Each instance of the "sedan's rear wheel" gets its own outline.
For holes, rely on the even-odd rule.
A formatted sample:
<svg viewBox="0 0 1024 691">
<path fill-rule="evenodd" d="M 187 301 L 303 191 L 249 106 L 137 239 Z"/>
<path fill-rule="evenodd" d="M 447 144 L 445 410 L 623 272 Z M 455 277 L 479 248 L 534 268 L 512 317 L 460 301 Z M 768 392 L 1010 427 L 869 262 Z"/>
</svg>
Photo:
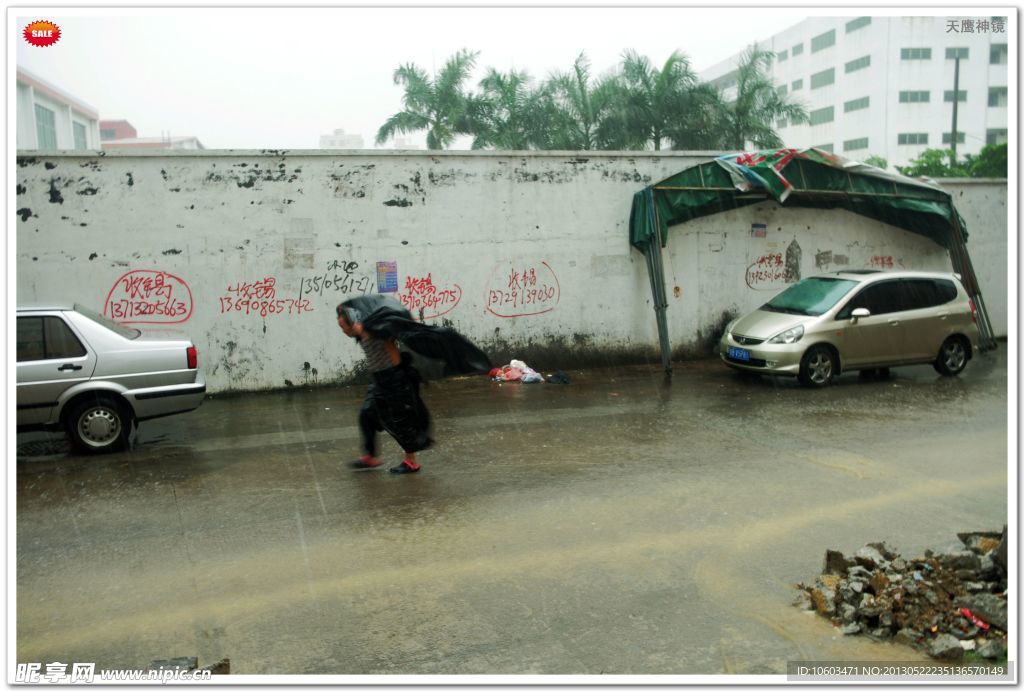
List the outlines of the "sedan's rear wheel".
<svg viewBox="0 0 1024 691">
<path fill-rule="evenodd" d="M 104 453 L 126 448 L 132 424 L 132 418 L 125 405 L 109 395 L 92 395 L 78 401 L 71 408 L 66 419 L 66 430 L 71 441 L 75 448 L 86 453 Z"/>
<path fill-rule="evenodd" d="M 821 388 L 828 385 L 832 380 L 837 370 L 837 360 L 833 351 L 828 347 L 821 345 L 815 345 L 808 349 L 801 360 L 799 375 L 799 379 L 802 385 Z"/>
<path fill-rule="evenodd" d="M 941 347 L 937 358 L 933 365 L 937 372 L 945 376 L 955 376 L 961 372 L 965 367 L 967 362 L 967 348 L 962 338 L 957 336 L 951 336 L 944 341 Z"/>
</svg>

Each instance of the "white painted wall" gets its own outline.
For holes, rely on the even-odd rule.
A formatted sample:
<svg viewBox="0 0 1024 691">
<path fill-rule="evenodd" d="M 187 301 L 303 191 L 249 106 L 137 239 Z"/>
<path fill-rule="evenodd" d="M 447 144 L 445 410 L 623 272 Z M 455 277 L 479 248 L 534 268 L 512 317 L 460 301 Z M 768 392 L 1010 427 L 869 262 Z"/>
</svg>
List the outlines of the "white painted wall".
<svg viewBox="0 0 1024 691">
<path fill-rule="evenodd" d="M 632 194 L 709 156 L 682 152 L 626 153 L 367 152 L 358 154 L 199 151 L 114 153 L 88 157 L 70 152 L 23 152 L 17 168 L 17 303 L 80 301 L 142 328 L 179 328 L 198 344 L 211 391 L 262 389 L 343 379 L 355 373 L 361 354 L 336 327 L 333 307 L 346 296 L 378 290 L 377 262 L 395 262 L 399 293 L 416 300 L 416 315 L 426 294 L 434 295 L 421 316 L 435 323 L 448 322 L 504 362 L 515 356 L 540 369 L 633 361 L 659 362 L 657 333 L 644 257 L 629 246 L 627 228 Z M 766 203 L 673 228 L 665 258 L 671 342 L 678 356 L 706 354 L 706 343 L 719 333 L 724 315 L 754 307 L 785 285 L 776 281 L 746 280 L 747 268 L 762 256 L 785 253 L 794 239 L 801 248 L 801 275 L 839 268 L 838 254 L 846 256 L 850 267 L 892 260 L 895 267 L 948 269 L 946 252 L 923 238 L 844 212 L 825 213 L 777 207 Z M 964 184 L 961 210 L 971 231 L 970 249 L 984 248 L 978 271 L 993 257 L 1006 260 L 1006 183 Z M 982 281 L 997 333 L 1006 334 L 1006 274 Z M 284 309 L 270 313 L 234 309 L 245 298 Z M 530 299 L 505 303 L 513 276 Z M 754 222 L 767 223 L 766 238 L 750 237 Z M 161 314 L 131 314 L 132 310 L 156 308 Z M 831 251 L 832 263 L 815 261 Z"/>
</svg>

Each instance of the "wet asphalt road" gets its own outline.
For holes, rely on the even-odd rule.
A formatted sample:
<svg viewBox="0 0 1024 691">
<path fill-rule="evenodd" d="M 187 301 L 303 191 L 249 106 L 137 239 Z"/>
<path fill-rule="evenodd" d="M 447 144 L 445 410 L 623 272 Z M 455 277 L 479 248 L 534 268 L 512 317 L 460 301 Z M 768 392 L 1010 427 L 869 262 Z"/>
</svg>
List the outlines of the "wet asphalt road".
<svg viewBox="0 0 1024 691">
<path fill-rule="evenodd" d="M 848 552 L 882 539 L 908 557 L 955 541 L 959 530 L 999 530 L 1008 519 L 1007 345 L 973 360 L 960 378 L 942 379 L 929 367 L 899 368 L 888 381 L 864 381 L 853 373 L 822 392 L 804 390 L 791 380 L 745 379 L 714 361 L 678 363 L 672 384 L 665 386 L 658 366 L 571 372 L 572 384 L 500 385 L 479 377 L 436 382 L 423 392 L 435 419 L 436 448 L 420 456 L 425 471 L 409 477 L 345 467 L 358 451 L 357 413 L 363 387 L 213 398 L 194 413 L 143 423 L 130 453 L 98 458 L 73 456 L 51 435 L 17 436 L 17 662 L 96 662 L 100 668 L 143 668 L 154 659 L 198 655 L 202 665 L 229 656 L 234 674 L 783 674 L 787 660 L 926 660 L 907 648 L 839 635 L 827 621 L 791 608 L 795 582 L 813 580 L 829 547 Z M 382 446 L 390 462 L 400 459 L 399 447 L 387 439 Z"/>
</svg>

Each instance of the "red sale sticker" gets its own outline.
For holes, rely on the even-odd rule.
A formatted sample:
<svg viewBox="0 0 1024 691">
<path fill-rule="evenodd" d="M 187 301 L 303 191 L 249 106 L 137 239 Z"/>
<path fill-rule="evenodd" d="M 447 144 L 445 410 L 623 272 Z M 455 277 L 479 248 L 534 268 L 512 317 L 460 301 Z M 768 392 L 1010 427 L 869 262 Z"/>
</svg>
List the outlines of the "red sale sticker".
<svg viewBox="0 0 1024 691">
<path fill-rule="evenodd" d="M 30 44 L 35 46 L 44 47 L 52 45 L 58 41 L 61 35 L 60 29 L 55 23 L 48 21 L 34 21 L 26 26 L 23 33 L 25 40 Z"/>
</svg>

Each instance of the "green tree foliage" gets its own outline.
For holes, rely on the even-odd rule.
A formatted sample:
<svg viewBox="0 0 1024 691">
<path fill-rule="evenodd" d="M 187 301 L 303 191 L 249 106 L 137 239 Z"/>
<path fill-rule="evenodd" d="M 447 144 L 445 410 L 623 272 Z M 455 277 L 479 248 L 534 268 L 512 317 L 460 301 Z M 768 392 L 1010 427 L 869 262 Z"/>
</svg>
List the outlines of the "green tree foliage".
<svg viewBox="0 0 1024 691">
<path fill-rule="evenodd" d="M 967 155 L 966 157 L 971 177 L 1008 178 L 1008 147 L 1006 143 L 997 145 L 987 145 L 975 156 Z"/>
<path fill-rule="evenodd" d="M 429 149 L 443 149 L 450 145 L 459 134 L 471 134 L 472 127 L 471 116 L 478 108 L 474 97 L 465 93 L 463 84 L 470 77 L 478 53 L 461 50 L 450 58 L 432 80 L 424 70 L 411 63 L 396 68 L 393 77 L 395 85 L 404 87 L 403 104 L 404 110 L 390 117 L 377 133 L 376 143 L 381 145 L 397 133 L 409 133 L 427 130 L 427 145 Z"/>
<path fill-rule="evenodd" d="M 1008 162 L 1007 143 L 999 145 L 987 145 L 976 155 L 966 155 L 963 160 L 951 167 L 950 162 L 950 151 L 941 149 L 927 149 L 907 166 L 895 166 L 901 174 L 913 177 L 947 178 L 952 177 L 977 177 L 1007 178 Z"/>
<path fill-rule="evenodd" d="M 961 165 L 951 167 L 949 163 L 950 157 L 950 151 L 941 149 L 926 149 L 907 166 L 895 166 L 901 174 L 911 177 L 930 177 L 934 178 L 951 177 L 969 177 L 967 169 Z"/>
<path fill-rule="evenodd" d="M 470 110 L 471 127 L 474 137 L 472 149 L 492 148 L 507 150 L 524 150 L 529 148 L 534 138 L 533 129 L 536 125 L 535 112 L 539 109 L 535 101 L 541 96 L 532 89 L 530 77 L 524 72 L 513 70 L 503 74 L 491 68 L 480 84 L 482 94 Z"/>
<path fill-rule="evenodd" d="M 688 58 L 681 52 L 675 50 L 660 69 L 655 68 L 648 58 L 631 50 L 624 53 L 617 97 L 618 115 L 624 127 L 621 143 L 623 148 L 645 149 L 650 146 L 659 151 L 671 134 L 678 133 L 694 106 L 693 92 L 698 85 L 698 80 L 690 65 Z"/>
<path fill-rule="evenodd" d="M 888 163 L 887 159 L 877 155 L 872 155 L 864 160 L 864 163 L 874 166 L 885 171 L 888 167 Z"/>
<path fill-rule="evenodd" d="M 727 103 L 713 86 L 699 81 L 684 53 L 675 50 L 659 69 L 635 51 L 626 51 L 617 70 L 595 80 L 585 54 L 581 52 L 568 72 L 555 72 L 536 88 L 526 72 L 488 69 L 475 94 L 464 87 L 474 68 L 478 53 L 462 50 L 451 57 L 433 78 L 414 64 L 405 64 L 394 71 L 394 83 L 404 88 L 402 111 L 394 115 L 377 131 L 376 142 L 381 145 L 396 134 L 426 131 L 429 149 L 445 149 L 460 135 L 473 135 L 473 148 L 573 150 L 614 149 L 659 150 L 665 147 L 695 150 L 746 148 L 748 141 L 759 147 L 783 146 L 772 125 L 785 117 L 796 123 L 807 120 L 805 108 L 779 95 L 767 74 L 774 54 L 751 47 L 744 55 L 738 68 L 736 100 Z"/>
<path fill-rule="evenodd" d="M 736 83 L 736 98 L 725 105 L 721 132 L 723 136 L 722 147 L 736 149 L 745 149 L 748 141 L 758 148 L 776 148 L 784 145 L 773 126 L 779 119 L 787 119 L 794 123 L 807 122 L 808 116 L 804 106 L 779 94 L 768 73 L 775 54 L 752 45 L 744 53 L 737 68 Z"/>
<path fill-rule="evenodd" d="M 554 72 L 545 83 L 544 90 L 546 102 L 542 117 L 546 125 L 544 139 L 538 142 L 538 148 L 565 150 L 590 150 L 614 147 L 610 142 L 618 136 L 612 123 L 616 85 L 614 77 L 607 77 L 593 81 L 589 62 L 584 53 L 580 53 L 569 72 Z"/>
</svg>

